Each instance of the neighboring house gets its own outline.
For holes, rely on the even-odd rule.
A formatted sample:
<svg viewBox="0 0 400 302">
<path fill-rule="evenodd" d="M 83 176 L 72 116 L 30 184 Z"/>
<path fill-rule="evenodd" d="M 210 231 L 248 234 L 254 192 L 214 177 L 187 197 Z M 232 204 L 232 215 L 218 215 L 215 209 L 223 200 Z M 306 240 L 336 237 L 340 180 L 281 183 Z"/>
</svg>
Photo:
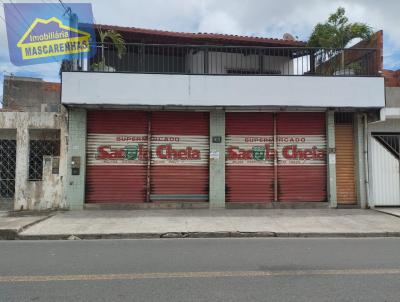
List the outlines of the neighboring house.
<svg viewBox="0 0 400 302">
<path fill-rule="evenodd" d="M 385 83 L 386 107 L 380 110 L 380 120 L 368 125 L 369 136 L 369 197 L 369 202 L 370 206 L 400 206 L 400 167 L 399 163 L 400 159 L 400 70 L 394 71 L 388 70 L 384 70 Z"/>
<path fill-rule="evenodd" d="M 16 111 L 33 112 L 59 112 L 61 104 L 60 101 L 60 91 L 61 83 L 47 82 L 39 78 L 12 76 L 4 76 L 3 108 Z"/>
<path fill-rule="evenodd" d="M 367 152 L 366 147 L 367 123 L 379 120 L 379 110 L 385 106 L 384 80 L 382 76 L 382 32 L 377 32 L 369 42 L 363 41 L 349 49 L 334 51 L 307 47 L 300 41 L 201 33 L 195 34 L 101 25 L 102 30 L 112 29 L 121 33 L 126 41 L 127 53 L 119 59 L 112 44 L 95 45 L 98 49 L 96 57 L 62 65 L 62 103 L 68 110 L 68 129 L 66 197 L 66 206 L 72 209 L 104 206 L 147 207 L 308 207 L 367 206 Z"/>
<path fill-rule="evenodd" d="M 45 82 L 41 79 L 11 76 L 5 76 L 4 81 L 4 97 L 3 108 L 0 112 L 0 209 L 31 210 L 37 210 L 57 208 L 65 208 L 64 183 L 66 175 L 66 159 L 65 155 L 66 145 L 66 115 L 60 101 L 60 83 Z"/>
</svg>

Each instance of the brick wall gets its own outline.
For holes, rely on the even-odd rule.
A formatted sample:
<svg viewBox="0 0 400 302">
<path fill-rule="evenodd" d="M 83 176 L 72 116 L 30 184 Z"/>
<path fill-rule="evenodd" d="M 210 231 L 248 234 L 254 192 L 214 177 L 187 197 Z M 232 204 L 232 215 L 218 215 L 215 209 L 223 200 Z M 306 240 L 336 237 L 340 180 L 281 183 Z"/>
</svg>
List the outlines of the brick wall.
<svg viewBox="0 0 400 302">
<path fill-rule="evenodd" d="M 363 71 L 365 74 L 379 76 L 381 75 L 383 68 L 383 31 L 381 30 L 376 32 L 367 40 L 363 40 L 349 48 L 344 51 L 344 64 L 347 65 L 352 63 L 359 62 L 363 64 Z M 319 72 L 323 74 L 332 74 L 337 66 L 340 66 L 342 58 L 340 54 L 331 58 L 326 62 L 321 64 L 318 68 Z"/>
<path fill-rule="evenodd" d="M 383 70 L 383 74 L 385 79 L 385 87 L 400 87 L 400 69 L 396 71 L 390 70 Z"/>
<path fill-rule="evenodd" d="M 14 76 L 5 76 L 4 81 L 3 104 L 5 109 L 16 111 L 41 112 L 43 104 L 52 105 L 60 105 L 61 101 L 61 84 L 53 82 L 46 82 L 39 78 L 22 77 Z M 60 107 L 54 106 L 55 109 Z"/>
</svg>

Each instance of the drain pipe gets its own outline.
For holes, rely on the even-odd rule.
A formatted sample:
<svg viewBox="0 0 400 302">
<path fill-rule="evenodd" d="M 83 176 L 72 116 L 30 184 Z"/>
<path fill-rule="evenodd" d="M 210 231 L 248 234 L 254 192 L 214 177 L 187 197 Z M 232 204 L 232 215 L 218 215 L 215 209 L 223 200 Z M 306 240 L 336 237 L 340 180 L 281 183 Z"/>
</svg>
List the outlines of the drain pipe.
<svg viewBox="0 0 400 302">
<path fill-rule="evenodd" d="M 365 207 L 367 208 L 369 205 L 370 196 L 369 187 L 369 174 L 368 155 L 368 118 L 366 113 L 363 114 L 364 126 L 364 155 L 365 175 L 366 195 L 366 202 Z"/>
</svg>

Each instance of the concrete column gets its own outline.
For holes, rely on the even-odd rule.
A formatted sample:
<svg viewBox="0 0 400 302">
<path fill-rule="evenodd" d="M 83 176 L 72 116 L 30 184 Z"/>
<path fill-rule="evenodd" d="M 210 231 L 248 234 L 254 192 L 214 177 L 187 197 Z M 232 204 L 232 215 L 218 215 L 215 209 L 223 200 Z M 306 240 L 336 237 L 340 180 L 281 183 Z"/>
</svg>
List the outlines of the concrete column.
<svg viewBox="0 0 400 302">
<path fill-rule="evenodd" d="M 335 128 L 334 111 L 327 111 L 326 118 L 327 140 L 327 178 L 328 200 L 330 207 L 335 208 L 337 207 L 336 182 L 336 159 L 335 136 Z"/>
<path fill-rule="evenodd" d="M 69 131 L 68 137 L 67 156 L 67 171 L 66 196 L 67 206 L 72 210 L 78 210 L 83 208 L 85 197 L 85 178 L 86 156 L 86 109 L 75 109 L 70 108 L 68 111 L 69 121 L 68 127 Z M 72 169 L 71 165 L 72 157 L 76 157 L 74 156 L 80 157 L 80 171 L 79 175 L 72 175 Z"/>
<path fill-rule="evenodd" d="M 209 181 L 209 198 L 210 208 L 225 208 L 225 112 L 222 110 L 216 110 L 211 112 L 210 113 L 210 165 L 209 172 L 210 176 Z M 220 138 L 220 142 L 216 142 L 219 140 Z"/>
<path fill-rule="evenodd" d="M 364 149 L 364 127 L 362 114 L 358 113 L 355 115 L 354 124 L 355 148 L 355 152 L 356 152 L 355 156 L 356 174 L 356 184 L 357 196 L 358 202 L 361 208 L 366 208 L 367 206 L 366 182 L 365 173 L 367 167 L 365 167 L 366 161 L 366 153 Z"/>
<path fill-rule="evenodd" d="M 29 161 L 29 129 L 26 127 L 20 127 L 17 129 L 16 140 L 16 162 L 15 185 L 14 210 L 25 210 L 29 208 L 29 194 L 26 194 L 25 190 L 27 186 L 28 179 Z M 24 122 L 20 124 L 25 125 Z"/>
</svg>

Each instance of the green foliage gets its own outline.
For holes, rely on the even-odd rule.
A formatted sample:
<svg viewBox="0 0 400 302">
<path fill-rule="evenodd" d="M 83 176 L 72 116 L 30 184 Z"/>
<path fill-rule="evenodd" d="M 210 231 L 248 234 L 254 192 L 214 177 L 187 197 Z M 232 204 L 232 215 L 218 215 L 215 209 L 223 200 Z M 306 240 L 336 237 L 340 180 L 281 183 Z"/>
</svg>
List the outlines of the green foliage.
<svg viewBox="0 0 400 302">
<path fill-rule="evenodd" d="M 101 45 L 101 60 L 98 62 L 91 65 L 91 69 L 96 71 L 111 72 L 115 72 L 115 67 L 107 66 L 106 62 L 105 53 L 105 44 L 106 40 L 110 40 L 114 46 L 117 51 L 117 55 L 120 60 L 126 52 L 126 48 L 125 41 L 121 34 L 113 30 L 109 30 L 103 31 L 99 27 L 99 34 Z"/>
<path fill-rule="evenodd" d="M 103 61 L 101 61 L 97 63 L 93 63 L 91 66 L 92 70 L 97 71 L 102 71 L 104 72 L 109 71 L 113 71 L 113 68 L 109 66 L 106 65 L 105 61 L 101 60 Z"/>
<path fill-rule="evenodd" d="M 99 34 L 101 43 L 104 43 L 108 38 L 113 43 L 117 51 L 117 54 L 120 59 L 122 58 L 122 55 L 126 53 L 126 50 L 125 41 L 121 34 L 113 30 L 101 31 L 100 29 Z"/>
<path fill-rule="evenodd" d="M 371 27 L 364 23 L 349 23 L 348 19 L 345 15 L 345 8 L 339 7 L 335 13 L 331 14 L 325 23 L 319 23 L 315 26 L 307 44 L 312 47 L 337 48 L 345 48 L 348 43 L 355 38 L 368 39 L 370 38 L 373 32 Z"/>
</svg>

